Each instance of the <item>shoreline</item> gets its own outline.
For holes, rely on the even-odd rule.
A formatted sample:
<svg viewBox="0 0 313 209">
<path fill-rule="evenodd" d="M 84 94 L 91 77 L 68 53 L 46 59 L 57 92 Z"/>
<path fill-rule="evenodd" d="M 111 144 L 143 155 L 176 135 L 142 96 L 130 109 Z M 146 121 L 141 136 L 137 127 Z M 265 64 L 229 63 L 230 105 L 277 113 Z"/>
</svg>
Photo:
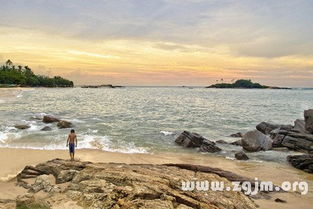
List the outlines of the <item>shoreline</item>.
<svg viewBox="0 0 313 209">
<path fill-rule="evenodd" d="M 130 154 L 126 153 L 108 152 L 99 150 L 85 149 L 79 149 L 76 154 L 76 159 L 82 161 L 88 161 L 96 163 L 114 163 L 137 164 L 154 164 L 181 163 L 201 165 L 214 167 L 233 172 L 240 175 L 254 179 L 255 178 L 265 181 L 271 181 L 275 184 L 279 185 L 284 181 L 307 181 L 309 185 L 309 194 L 302 196 L 297 193 L 292 192 L 282 193 L 275 193 L 271 194 L 272 198 L 268 200 L 264 199 L 253 200 L 262 208 L 267 208 L 271 207 L 276 208 L 305 208 L 312 203 L 313 197 L 313 176 L 290 166 L 272 162 L 246 162 L 228 159 L 216 156 L 200 155 L 196 155 L 189 153 L 157 153 L 153 154 L 141 153 L 136 153 Z M 18 187 L 14 184 L 16 174 L 20 172 L 26 165 L 35 165 L 56 158 L 69 159 L 68 150 L 38 150 L 28 149 L 6 148 L 0 148 L 0 159 L 7 159 L 0 162 L 1 169 L 0 174 L 1 179 L 0 184 L 0 199 L 13 199 L 24 190 Z M 280 198 L 287 201 L 287 203 L 278 203 L 273 200 L 276 198 Z"/>
</svg>

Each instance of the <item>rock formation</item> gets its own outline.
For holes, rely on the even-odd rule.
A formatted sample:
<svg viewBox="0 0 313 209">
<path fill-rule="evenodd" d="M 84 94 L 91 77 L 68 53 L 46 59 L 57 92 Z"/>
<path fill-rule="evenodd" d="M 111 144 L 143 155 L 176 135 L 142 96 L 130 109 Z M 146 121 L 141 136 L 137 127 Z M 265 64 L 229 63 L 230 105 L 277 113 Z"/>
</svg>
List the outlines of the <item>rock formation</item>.
<svg viewBox="0 0 313 209">
<path fill-rule="evenodd" d="M 182 181 L 206 180 L 210 182 L 215 181 L 223 181 L 225 185 L 231 186 L 230 181 L 249 181 L 248 178 L 242 177 L 230 172 L 219 169 L 202 166 L 196 166 L 185 164 L 147 165 L 142 164 L 138 165 L 133 165 L 109 163 L 95 163 L 63 160 L 59 159 L 56 159 L 40 164 L 34 167 L 28 165 L 17 177 L 18 184 L 28 189 L 29 193 L 16 199 L 17 207 L 26 208 L 31 205 L 41 206 L 43 208 L 50 208 L 60 206 L 67 202 L 72 201 L 76 208 L 139 208 L 162 209 L 175 208 L 242 209 L 240 208 L 252 209 L 257 207 L 250 198 L 241 192 L 227 191 L 200 191 L 194 190 L 186 191 L 182 190 Z M 52 184 L 49 178 L 53 176 L 55 180 Z"/>
</svg>

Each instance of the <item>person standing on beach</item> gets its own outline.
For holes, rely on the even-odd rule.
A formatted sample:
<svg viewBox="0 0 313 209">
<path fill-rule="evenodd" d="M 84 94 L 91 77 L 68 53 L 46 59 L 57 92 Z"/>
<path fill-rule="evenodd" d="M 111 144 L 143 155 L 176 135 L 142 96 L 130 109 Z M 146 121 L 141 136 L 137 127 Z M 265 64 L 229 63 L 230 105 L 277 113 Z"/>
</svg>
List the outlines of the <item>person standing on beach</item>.
<svg viewBox="0 0 313 209">
<path fill-rule="evenodd" d="M 77 148 L 77 137 L 75 133 L 75 131 L 76 130 L 72 129 L 68 137 L 66 146 L 70 147 L 69 148 L 70 157 L 72 161 L 74 160 L 75 148 L 76 146 Z"/>
</svg>

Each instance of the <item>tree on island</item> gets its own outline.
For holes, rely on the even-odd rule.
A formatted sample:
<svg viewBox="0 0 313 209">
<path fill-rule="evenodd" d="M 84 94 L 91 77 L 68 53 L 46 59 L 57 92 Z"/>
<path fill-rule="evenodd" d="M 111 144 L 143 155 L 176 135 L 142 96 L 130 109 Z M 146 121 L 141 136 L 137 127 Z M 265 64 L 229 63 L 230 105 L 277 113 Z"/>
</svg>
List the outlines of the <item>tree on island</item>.
<svg viewBox="0 0 313 209">
<path fill-rule="evenodd" d="M 15 85 L 23 87 L 73 87 L 74 85 L 73 81 L 68 80 L 63 78 L 59 76 L 55 76 L 51 78 L 47 76 L 38 75 L 34 74 L 32 70 L 27 66 L 22 67 L 21 65 L 17 66 L 17 67 L 13 65 L 13 63 L 11 60 L 7 60 L 5 64 L 6 65 L 1 66 L 0 69 L 0 84 L 5 85 Z"/>
<path fill-rule="evenodd" d="M 241 79 L 239 80 L 238 80 L 233 83 L 219 83 L 206 87 L 209 88 L 251 88 L 249 89 L 256 88 L 271 88 L 268 86 L 262 85 L 258 83 L 254 83 L 250 80 Z"/>
</svg>

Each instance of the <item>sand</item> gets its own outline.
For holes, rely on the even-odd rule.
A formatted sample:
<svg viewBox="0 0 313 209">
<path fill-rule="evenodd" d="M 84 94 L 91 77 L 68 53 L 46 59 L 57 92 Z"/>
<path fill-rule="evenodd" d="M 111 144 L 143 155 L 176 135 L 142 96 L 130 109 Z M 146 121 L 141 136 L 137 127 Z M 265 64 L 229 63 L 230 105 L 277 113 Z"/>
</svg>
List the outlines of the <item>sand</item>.
<svg viewBox="0 0 313 209">
<path fill-rule="evenodd" d="M 313 201 L 313 174 L 307 174 L 288 165 L 284 165 L 276 163 L 264 162 L 246 162 L 236 161 L 206 154 L 172 153 L 138 154 L 130 154 L 107 152 L 97 150 L 79 149 L 76 154 L 76 158 L 83 161 L 100 162 L 110 162 L 134 164 L 142 164 L 185 163 L 196 164 L 220 168 L 234 172 L 238 174 L 252 178 L 256 178 L 268 181 L 272 181 L 279 185 L 283 181 L 307 181 L 309 184 L 309 194 L 304 196 L 294 192 L 282 193 L 275 193 L 270 200 L 261 199 L 254 201 L 262 208 L 311 208 Z M 61 158 L 65 159 L 69 158 L 68 154 L 66 150 L 58 150 L 54 151 L 48 150 L 17 149 L 11 148 L 0 148 L 0 199 L 15 199 L 17 195 L 26 192 L 21 188 L 15 186 L 15 175 L 23 169 L 27 165 L 34 165 L 55 158 Z M 277 203 L 273 200 L 278 197 L 288 202 L 286 203 Z"/>
</svg>

